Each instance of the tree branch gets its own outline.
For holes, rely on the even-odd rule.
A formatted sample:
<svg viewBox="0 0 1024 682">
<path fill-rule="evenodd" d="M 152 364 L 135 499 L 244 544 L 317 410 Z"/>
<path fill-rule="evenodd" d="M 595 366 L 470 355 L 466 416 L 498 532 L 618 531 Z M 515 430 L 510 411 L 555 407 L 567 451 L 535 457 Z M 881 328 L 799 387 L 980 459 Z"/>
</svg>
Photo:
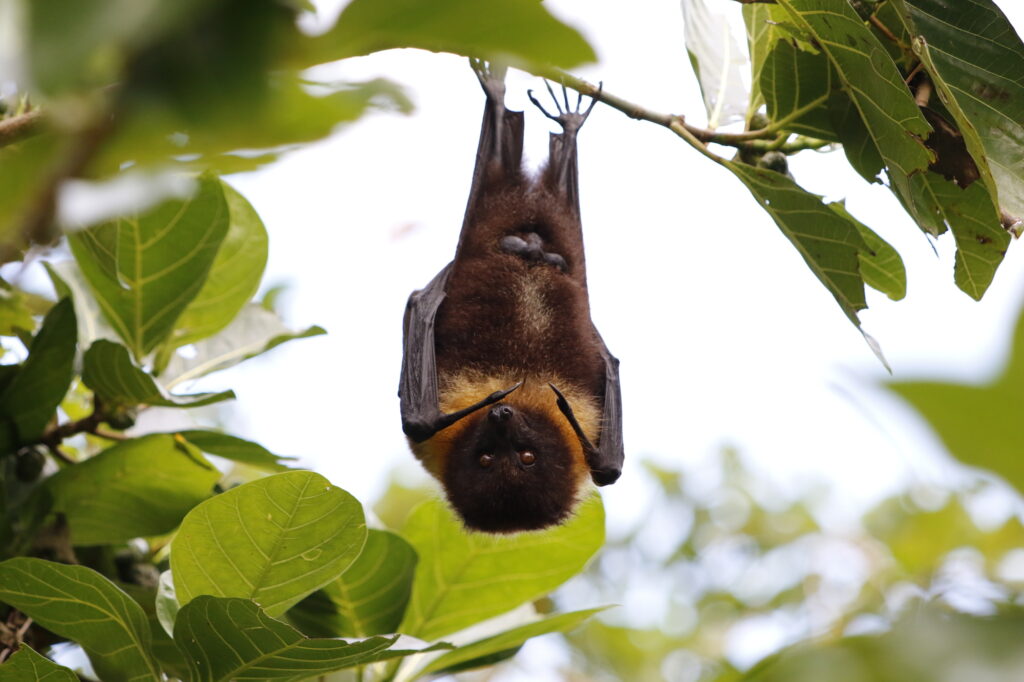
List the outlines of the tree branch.
<svg viewBox="0 0 1024 682">
<path fill-rule="evenodd" d="M 16 143 L 40 133 L 43 128 L 44 117 L 41 109 L 37 109 L 0 120 L 0 147 Z"/>
</svg>

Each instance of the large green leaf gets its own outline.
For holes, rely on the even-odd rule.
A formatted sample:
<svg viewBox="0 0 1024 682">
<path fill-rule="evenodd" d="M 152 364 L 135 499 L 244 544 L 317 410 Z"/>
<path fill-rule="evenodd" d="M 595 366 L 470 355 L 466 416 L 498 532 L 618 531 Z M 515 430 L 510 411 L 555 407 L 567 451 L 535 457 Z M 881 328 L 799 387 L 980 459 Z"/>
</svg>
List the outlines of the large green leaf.
<svg viewBox="0 0 1024 682">
<path fill-rule="evenodd" d="M 291 470 L 239 486 L 200 504 L 187 515 L 172 544 L 171 567 L 178 601 L 183 605 L 200 595 L 251 598 L 272 615 L 279 615 L 307 595 L 336 578 L 357 558 L 366 540 L 367 531 L 361 506 L 356 499 L 316 473 Z"/>
<path fill-rule="evenodd" d="M 75 257 L 109 321 L 139 360 L 167 337 L 179 316 L 200 291 L 228 229 L 229 219 L 228 208 L 220 181 L 212 177 L 199 178 L 197 191 L 192 198 L 168 200 L 140 215 L 125 217 L 75 233 L 68 238 Z"/>
<path fill-rule="evenodd" d="M 268 237 L 264 225 L 250 203 L 228 184 L 222 183 L 229 211 L 230 221 L 228 230 L 202 288 L 178 319 L 169 343 L 176 347 L 213 335 L 228 325 L 235 316 L 255 294 L 259 286 L 267 260 Z"/>
<path fill-rule="evenodd" d="M 107 403 L 115 405 L 150 405 L 166 407 L 196 407 L 234 398 L 234 392 L 229 390 L 216 393 L 206 393 L 178 396 L 171 395 L 162 389 L 150 375 L 135 365 L 125 347 L 112 341 L 96 340 L 84 355 L 82 376 L 83 382 Z"/>
<path fill-rule="evenodd" d="M 40 135 L 17 144 L 0 147 L 0 165 L 3 169 L 3 180 L 0 184 L 0 246 L 21 243 L 20 227 L 46 203 L 45 189 L 49 175 L 61 152 L 60 139 L 51 135 Z M 9 260 L 14 254 L 5 254 L 1 260 Z"/>
<path fill-rule="evenodd" d="M 915 217 L 921 210 L 910 200 L 910 175 L 927 168 L 932 156 L 921 140 L 931 132 L 931 127 L 922 115 L 893 60 L 848 2 L 832 0 L 778 0 L 793 22 L 811 38 L 829 58 L 842 85 L 852 101 L 885 163 L 892 188 L 904 199 Z"/>
<path fill-rule="evenodd" d="M 257 303 L 249 303 L 236 317 L 229 326 L 216 335 L 197 342 L 188 354 L 178 352 L 172 355 L 167 366 L 161 373 L 161 379 L 169 389 L 179 384 L 229 367 L 266 352 L 287 341 L 320 335 L 326 333 L 322 328 L 315 326 L 296 332 L 287 328 L 276 313 L 267 310 Z"/>
<path fill-rule="evenodd" d="M 469 0 L 355 0 L 346 6 L 334 27 L 312 42 L 312 47 L 302 57 L 306 64 L 328 61 L 394 48 L 412 47 L 480 57 L 494 57 L 515 62 L 567 68 L 597 59 L 592 49 L 578 32 L 555 19 L 540 3 L 515 0 L 491 0 L 485 4 Z"/>
<path fill-rule="evenodd" d="M 419 554 L 411 599 L 400 631 L 431 641 L 516 607 L 546 594 L 579 572 L 604 542 L 604 514 L 599 495 L 592 495 L 581 504 L 576 516 L 563 525 L 548 530 L 503 536 L 467 532 L 451 511 L 441 501 L 433 500 L 420 505 L 411 515 L 402 532 Z"/>
<path fill-rule="evenodd" d="M 6 661 L 0 667 L 0 682 L 24 682 L 30 680 L 38 682 L 78 682 L 78 678 L 72 670 L 57 664 L 36 652 L 26 644 L 22 643 L 17 651 Z"/>
<path fill-rule="evenodd" d="M 74 307 L 69 299 L 64 299 L 52 308 L 44 320 L 41 328 L 32 341 L 28 357 L 0 394 L 0 455 L 21 443 L 32 442 L 41 436 L 47 424 L 54 415 L 72 380 L 77 328 Z"/>
<path fill-rule="evenodd" d="M 186 653 L 191 667 L 193 682 L 217 682 L 235 680 L 305 680 L 333 671 L 395 658 L 419 652 L 411 649 L 390 650 L 398 636 L 372 638 L 350 642 L 339 639 L 308 639 L 292 627 L 270 617 L 252 601 L 234 598 L 229 599 L 201 596 L 181 608 L 174 629 L 174 638 Z"/>
<path fill-rule="evenodd" d="M 944 105 L 953 117 L 978 168 L 996 203 L 1018 218 L 1024 216 L 1024 43 L 996 4 L 990 0 L 962 0 L 956 3 L 937 0 L 894 0 L 914 38 L 913 47 L 928 71 Z"/>
<path fill-rule="evenodd" d="M 313 636 L 363 637 L 396 632 L 401 621 L 410 595 L 417 558 L 414 549 L 400 536 L 386 531 L 370 530 L 363 550 L 356 561 L 338 578 L 305 599 L 288 612 L 288 618 L 307 634 Z"/>
<path fill-rule="evenodd" d="M 89 459 L 62 470 L 48 480 L 46 485 L 53 498 L 53 510 L 65 514 L 70 528 L 72 542 L 77 545 L 111 544 L 139 537 L 158 535 L 173 531 L 191 509 L 209 496 L 220 474 L 197 450 L 169 435 L 157 434 L 122 442 Z"/>
<path fill-rule="evenodd" d="M 756 3 L 743 5 L 742 12 L 747 32 L 748 47 L 751 65 L 751 95 L 748 107 L 748 117 L 766 103 L 759 87 L 764 67 L 768 56 L 783 33 L 783 23 L 789 19 L 784 9 L 776 5 Z"/>
<path fill-rule="evenodd" d="M 99 339 L 119 341 L 118 335 L 106 321 L 96 299 L 92 293 L 89 285 L 77 264 L 73 259 L 54 262 L 42 262 L 59 298 L 69 298 L 73 301 L 78 327 L 78 340 L 80 349 L 88 348 L 95 341 Z"/>
<path fill-rule="evenodd" d="M 287 466 L 281 463 L 284 460 L 294 460 L 294 457 L 284 457 L 274 454 L 259 444 L 233 436 L 214 431 L 196 430 L 179 431 L 177 434 L 204 452 L 259 468 L 274 471 L 288 470 Z"/>
<path fill-rule="evenodd" d="M 736 162 L 723 162 L 747 187 L 764 210 L 768 212 L 784 234 L 796 248 L 814 273 L 834 297 L 845 314 L 855 325 L 859 326 L 858 311 L 866 307 L 863 280 L 860 273 L 859 255 L 869 250 L 854 224 L 822 202 L 821 198 L 802 189 L 794 181 L 779 173 Z"/>
<path fill-rule="evenodd" d="M 165 674 L 172 679 L 188 680 L 189 670 L 183 652 L 174 642 L 170 634 L 163 628 L 157 613 L 157 592 L 156 588 L 127 583 L 117 583 L 118 587 L 128 594 L 142 609 L 146 616 L 152 638 L 152 648 L 153 656 Z"/>
<path fill-rule="evenodd" d="M 149 625 L 141 608 L 127 595 L 99 573 L 83 566 L 64 565 L 33 558 L 19 557 L 0 563 L 0 600 L 22 611 L 48 630 L 79 643 L 90 655 L 102 659 L 109 669 L 119 671 L 119 676 L 104 678 L 111 682 L 144 681 L 160 682 L 163 678 L 152 657 Z"/>
<path fill-rule="evenodd" d="M 417 678 L 430 674 L 437 674 L 447 671 L 468 669 L 473 661 L 480 660 L 487 661 L 490 656 L 518 648 L 529 639 L 535 637 L 556 632 L 567 632 L 574 629 L 595 614 L 604 609 L 597 608 L 550 616 L 533 623 L 514 628 L 490 637 L 459 647 L 452 651 L 444 653 L 417 672 Z"/>
</svg>

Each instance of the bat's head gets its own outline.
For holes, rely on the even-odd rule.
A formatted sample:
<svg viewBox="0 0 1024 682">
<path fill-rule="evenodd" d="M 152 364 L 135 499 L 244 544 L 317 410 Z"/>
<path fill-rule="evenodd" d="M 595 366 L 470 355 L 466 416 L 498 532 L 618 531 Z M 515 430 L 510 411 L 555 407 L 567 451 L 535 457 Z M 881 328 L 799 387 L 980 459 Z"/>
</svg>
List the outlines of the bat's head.
<svg viewBox="0 0 1024 682">
<path fill-rule="evenodd" d="M 468 527 L 484 532 L 503 533 L 540 529 L 563 522 L 570 516 L 590 476 L 580 442 L 551 399 L 544 406 L 508 401 L 500 402 L 475 414 L 451 445 L 441 478 L 450 502 Z"/>
</svg>

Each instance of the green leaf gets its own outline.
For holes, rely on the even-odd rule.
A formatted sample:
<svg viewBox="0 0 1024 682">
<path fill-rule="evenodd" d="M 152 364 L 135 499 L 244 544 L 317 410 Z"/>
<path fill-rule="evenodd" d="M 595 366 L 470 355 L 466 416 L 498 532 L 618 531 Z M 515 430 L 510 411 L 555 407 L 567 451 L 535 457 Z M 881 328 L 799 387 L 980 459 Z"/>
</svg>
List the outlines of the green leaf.
<svg viewBox="0 0 1024 682">
<path fill-rule="evenodd" d="M 42 626 L 58 635 L 78 642 L 90 655 L 99 657 L 120 673 L 120 677 L 109 677 L 110 682 L 143 680 L 160 681 L 162 676 L 152 657 L 149 625 L 141 608 L 127 595 L 99 573 L 83 566 L 64 565 L 33 558 L 19 557 L 0 563 L 0 601 L 13 606 L 31 617 Z"/>
<path fill-rule="evenodd" d="M 780 173 L 735 162 L 723 162 L 747 187 L 756 199 L 800 253 L 809 267 L 834 297 L 848 318 L 859 328 L 858 311 L 866 307 L 863 280 L 860 273 L 860 254 L 868 252 L 868 248 L 854 224 L 822 202 L 821 198 L 804 190 L 792 180 Z"/>
<path fill-rule="evenodd" d="M 179 351 L 173 355 L 161 376 L 167 387 L 172 388 L 179 384 L 232 366 L 266 352 L 287 341 L 320 335 L 326 333 L 321 327 L 314 326 L 298 332 L 290 331 L 275 313 L 266 310 L 258 304 L 251 303 L 244 308 L 228 327 L 216 335 L 197 342 L 187 355 Z"/>
<path fill-rule="evenodd" d="M 354 563 L 338 578 L 300 602 L 288 612 L 288 619 L 310 636 L 364 637 L 395 632 L 401 621 L 410 595 L 417 558 L 414 549 L 400 536 L 386 531 L 370 530 L 362 552 Z"/>
<path fill-rule="evenodd" d="M 760 72 L 760 91 L 766 103 L 768 118 L 774 122 L 803 111 L 793 122 L 786 125 L 787 131 L 829 140 L 837 140 L 829 111 L 828 103 L 833 87 L 833 71 L 827 58 L 822 53 L 813 53 L 797 46 L 793 39 L 776 40 L 766 56 Z"/>
<path fill-rule="evenodd" d="M 431 641 L 516 607 L 546 594 L 579 572 L 604 542 L 604 513 L 599 496 L 593 495 L 581 504 L 575 517 L 565 524 L 548 530 L 500 536 L 468 532 L 442 502 L 433 500 L 419 506 L 410 516 L 402 533 L 419 554 L 411 599 L 400 631 Z"/>
<path fill-rule="evenodd" d="M 35 322 L 23 296 L 20 292 L 8 288 L 0 287 L 0 336 L 15 336 L 18 332 L 32 334 L 35 330 Z"/>
<path fill-rule="evenodd" d="M 192 682 L 216 682 L 232 680 L 304 680 L 333 671 L 395 658 L 419 652 L 411 649 L 395 650 L 389 649 L 399 637 L 377 637 L 351 642 L 338 639 L 307 639 L 291 626 L 271 618 L 251 601 L 237 598 L 227 599 L 201 596 L 181 608 L 175 625 L 174 638 L 186 653 L 192 670 Z"/>
<path fill-rule="evenodd" d="M 45 318 L 39 331 L 32 341 L 28 357 L 0 394 L 0 430 L 6 425 L 10 442 L 4 443 L 0 431 L 0 455 L 21 443 L 33 442 L 41 436 L 47 424 L 54 415 L 72 380 L 77 328 L 74 307 L 69 299 L 64 299 L 52 308 Z"/>
<path fill-rule="evenodd" d="M 316 473 L 291 470 L 239 486 L 200 504 L 187 515 L 172 544 L 171 567 L 178 600 L 183 606 L 199 595 L 252 598 L 271 615 L 279 615 L 307 595 L 336 578 L 357 558 L 365 542 L 367 533 L 361 505 L 354 498 Z"/>
<path fill-rule="evenodd" d="M 176 595 L 171 570 L 161 572 L 154 601 L 154 612 L 159 624 L 166 635 L 173 636 L 173 629 L 180 607 Z"/>
<path fill-rule="evenodd" d="M 778 0 L 795 24 L 808 35 L 830 60 L 843 87 L 855 106 L 885 164 L 893 190 L 904 199 L 915 218 L 921 210 L 910 201 L 910 175 L 926 169 L 932 156 L 921 140 L 931 132 L 931 127 L 922 115 L 893 60 L 848 2 L 837 2 L 833 0 Z"/>
<path fill-rule="evenodd" d="M 233 436 L 214 431 L 199 430 L 177 431 L 177 435 L 183 438 L 204 452 L 227 459 L 263 469 L 274 471 L 288 470 L 287 466 L 281 463 L 284 460 L 295 460 L 295 457 L 284 457 L 274 454 L 259 444 Z"/>
<path fill-rule="evenodd" d="M 897 251 L 867 226 L 852 216 L 841 203 L 831 203 L 827 206 L 855 226 L 866 244 L 866 250 L 859 253 L 860 271 L 865 283 L 893 300 L 901 300 L 906 295 L 906 271 L 902 259 Z"/>
<path fill-rule="evenodd" d="M 114 220 L 70 235 L 69 241 L 75 257 L 107 318 L 138 360 L 152 350 L 170 334 L 177 319 L 201 289 L 228 229 L 229 220 L 228 209 L 221 182 L 213 177 L 201 177 L 198 183 L 198 191 L 191 199 L 165 201 L 143 214 Z"/>
<path fill-rule="evenodd" d="M 758 110 L 765 102 L 760 86 L 765 63 L 777 40 L 786 35 L 781 25 L 789 19 L 784 9 L 774 4 L 746 4 L 741 8 L 746 28 L 751 66 L 751 94 L 747 116 Z"/>
<path fill-rule="evenodd" d="M 66 515 L 74 545 L 95 545 L 121 542 L 137 537 L 160 535 L 174 530 L 191 509 L 209 496 L 220 474 L 198 451 L 168 435 L 157 434 L 122 442 L 93 457 L 62 470 L 48 480 L 46 485 L 53 497 L 53 509 Z"/>
<path fill-rule="evenodd" d="M 58 163 L 62 152 L 61 141 L 56 135 L 40 135 L 14 145 L 0 147 L 0 166 L 3 170 L 3 180 L 0 184 L 0 245 L 4 245 L 6 251 L 8 245 L 22 246 L 22 226 L 46 201 L 45 193 L 54 164 Z M 0 260 L 8 260 L 16 254 L 6 253 Z"/>
<path fill-rule="evenodd" d="M 97 340 L 84 355 L 82 378 L 84 383 L 106 402 L 116 405 L 148 405 L 185 408 L 202 406 L 234 398 L 233 391 L 176 396 L 166 393 L 150 375 L 134 364 L 126 348 L 119 344 L 104 340 Z"/>
<path fill-rule="evenodd" d="M 929 191 L 941 208 L 944 221 L 949 227 L 957 244 L 954 277 L 958 287 L 976 300 L 980 300 L 992 281 L 1010 243 L 1011 235 L 1000 225 L 999 214 L 983 184 L 976 182 L 964 189 L 934 173 L 929 172 L 922 175 Z"/>
<path fill-rule="evenodd" d="M 556 632 L 567 632 L 574 629 L 604 608 L 596 608 L 551 616 L 457 648 L 439 656 L 417 673 L 417 678 L 430 674 L 439 674 L 452 669 L 465 670 L 470 668 L 466 665 L 477 659 L 486 659 L 490 656 L 520 647 L 530 638 Z"/>
<path fill-rule="evenodd" d="M 202 288 L 178 319 L 168 343 L 176 347 L 211 336 L 226 327 L 257 291 L 266 265 L 268 238 L 265 227 L 251 204 L 227 183 L 222 183 L 230 217 L 229 228 Z"/>
<path fill-rule="evenodd" d="M 479 57 L 492 57 L 519 64 L 531 64 L 567 68 L 597 60 L 593 50 L 578 32 L 555 19 L 540 3 L 515 0 L 491 0 L 484 5 L 470 0 L 355 0 L 346 6 L 335 25 L 324 35 L 311 41 L 311 48 L 303 56 L 305 66 L 393 48 L 412 47 Z"/>
<path fill-rule="evenodd" d="M 0 667 L 0 682 L 21 682 L 29 680 L 40 682 L 78 682 L 78 678 L 72 670 L 57 664 L 45 657 L 37 653 L 25 643 L 21 643 L 17 651 L 6 661 Z"/>
<path fill-rule="evenodd" d="M 719 126 L 740 119 L 744 114 L 749 97 L 741 75 L 746 66 L 747 58 L 732 32 L 727 17 L 719 7 L 716 11 L 709 10 L 706 0 L 683 0 L 684 36 L 687 51 L 701 90 L 708 118 L 708 127 L 713 129 Z"/>
<path fill-rule="evenodd" d="M 895 4 L 914 37 L 913 48 L 927 69 L 943 104 L 953 117 L 985 183 L 996 203 L 1017 217 L 1024 216 L 1024 111 L 1024 43 L 999 8 L 990 0 L 947 2 L 939 0 L 899 0 Z"/>
<path fill-rule="evenodd" d="M 55 262 L 42 262 L 59 298 L 70 298 L 74 305 L 78 327 L 78 340 L 80 348 L 87 348 L 98 339 L 116 341 L 120 338 L 104 318 L 98 302 L 92 293 L 84 275 L 73 259 Z"/>
<path fill-rule="evenodd" d="M 157 613 L 157 589 L 129 583 L 117 583 L 118 587 L 128 594 L 142 609 L 147 619 L 152 639 L 152 648 L 153 656 L 165 674 L 172 679 L 187 680 L 190 672 L 182 650 L 174 642 L 170 633 L 164 630 Z M 103 673 L 97 672 L 101 678 Z"/>
</svg>

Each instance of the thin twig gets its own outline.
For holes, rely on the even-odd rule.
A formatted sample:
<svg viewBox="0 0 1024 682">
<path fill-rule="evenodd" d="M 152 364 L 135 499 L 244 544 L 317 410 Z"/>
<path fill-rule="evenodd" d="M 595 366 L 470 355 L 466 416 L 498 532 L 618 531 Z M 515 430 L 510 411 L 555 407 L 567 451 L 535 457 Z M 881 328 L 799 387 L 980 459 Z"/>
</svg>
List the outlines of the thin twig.
<svg viewBox="0 0 1024 682">
<path fill-rule="evenodd" d="M 867 20 L 889 40 L 899 45 L 903 45 L 900 40 L 875 14 L 870 14 Z"/>
</svg>

